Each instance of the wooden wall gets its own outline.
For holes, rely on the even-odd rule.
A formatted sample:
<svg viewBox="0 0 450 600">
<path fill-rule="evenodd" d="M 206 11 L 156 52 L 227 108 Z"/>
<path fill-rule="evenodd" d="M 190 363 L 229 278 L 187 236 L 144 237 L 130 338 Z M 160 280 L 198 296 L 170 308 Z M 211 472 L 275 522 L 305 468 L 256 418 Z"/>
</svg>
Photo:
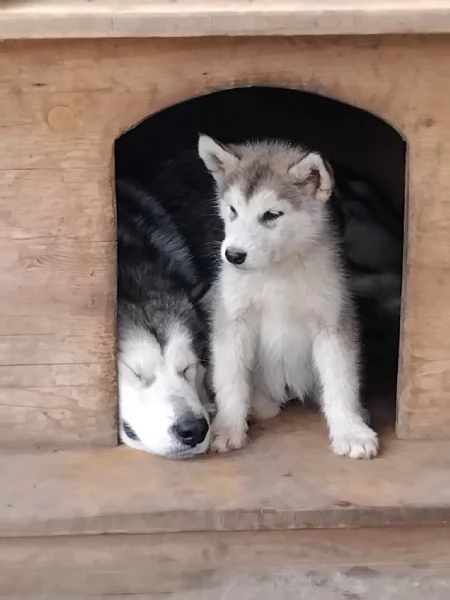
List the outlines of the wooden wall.
<svg viewBox="0 0 450 600">
<path fill-rule="evenodd" d="M 114 444 L 116 440 L 115 335 L 115 219 L 112 187 L 114 138 L 154 111 L 191 96 L 236 85 L 277 84 L 323 93 L 377 113 L 404 134 L 409 144 L 409 180 L 408 243 L 399 392 L 398 431 L 402 437 L 450 437 L 450 220 L 450 86 L 449 67 L 450 37 L 408 37 L 370 38 L 255 38 L 30 41 L 3 42 L 0 55 L 0 446 L 37 444 L 41 445 Z"/>
</svg>

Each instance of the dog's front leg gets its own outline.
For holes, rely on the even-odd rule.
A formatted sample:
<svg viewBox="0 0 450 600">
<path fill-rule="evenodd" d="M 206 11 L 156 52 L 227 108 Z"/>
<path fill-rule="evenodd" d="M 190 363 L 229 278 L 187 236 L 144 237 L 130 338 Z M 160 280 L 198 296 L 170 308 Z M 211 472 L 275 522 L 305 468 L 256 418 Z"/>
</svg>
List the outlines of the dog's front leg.
<svg viewBox="0 0 450 600">
<path fill-rule="evenodd" d="M 253 361 L 253 344 L 250 326 L 242 320 L 225 322 L 213 335 L 213 385 L 216 396 L 217 413 L 213 426 L 213 436 L 212 449 L 221 452 L 239 448 L 245 445 L 247 434 L 247 419 L 249 411 L 251 390 L 250 381 L 251 375 L 250 371 Z"/>
<path fill-rule="evenodd" d="M 378 449 L 378 438 L 376 433 L 365 423 L 359 397 L 359 377 L 357 343 L 346 331 L 324 329 L 319 332 L 314 341 L 313 348 L 314 359 L 319 375 L 322 388 L 321 405 L 328 425 L 332 449 L 337 455 L 347 455 L 353 458 L 371 458 L 377 455 Z"/>
</svg>

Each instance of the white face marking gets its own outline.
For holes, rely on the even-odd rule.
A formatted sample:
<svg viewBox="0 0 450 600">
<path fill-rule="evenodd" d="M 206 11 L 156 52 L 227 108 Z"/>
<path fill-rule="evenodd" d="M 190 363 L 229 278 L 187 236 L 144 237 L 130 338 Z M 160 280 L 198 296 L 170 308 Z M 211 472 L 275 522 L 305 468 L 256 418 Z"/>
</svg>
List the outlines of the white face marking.
<svg viewBox="0 0 450 600">
<path fill-rule="evenodd" d="M 209 432 L 203 442 L 193 448 L 187 447 L 180 442 L 173 432 L 173 426 L 184 415 L 190 415 L 210 421 L 202 401 L 205 395 L 203 384 L 204 369 L 199 364 L 188 332 L 180 327 L 175 326 L 169 332 L 166 346 L 162 349 L 150 333 L 141 330 L 131 333 L 120 344 L 118 360 L 119 394 L 120 416 L 135 432 L 140 441 L 130 440 L 122 431 L 122 440 L 129 445 L 153 453 L 176 458 L 182 458 L 206 452 L 209 445 Z"/>
<path fill-rule="evenodd" d="M 291 254 L 301 250 L 303 244 L 307 243 L 314 231 L 312 218 L 308 211 L 294 208 L 291 202 L 278 196 L 274 190 L 268 188 L 260 190 L 248 200 L 244 198 L 241 190 L 236 186 L 231 186 L 225 193 L 221 201 L 221 215 L 225 225 L 225 238 L 222 244 L 221 251 L 223 260 L 227 263 L 226 251 L 235 250 L 246 254 L 245 261 L 235 267 L 244 270 L 252 270 L 264 268 L 285 258 Z"/>
<path fill-rule="evenodd" d="M 226 146 L 202 134 L 199 139 L 198 152 L 206 167 L 215 179 L 220 198 L 221 215 L 225 225 L 225 239 L 222 245 L 222 259 L 240 270 L 259 270 L 288 259 L 293 255 L 302 255 L 322 233 L 325 217 L 322 208 L 331 195 L 333 184 L 332 174 L 320 154 L 280 142 L 263 142 Z M 247 184 L 256 185 L 252 195 Z"/>
</svg>

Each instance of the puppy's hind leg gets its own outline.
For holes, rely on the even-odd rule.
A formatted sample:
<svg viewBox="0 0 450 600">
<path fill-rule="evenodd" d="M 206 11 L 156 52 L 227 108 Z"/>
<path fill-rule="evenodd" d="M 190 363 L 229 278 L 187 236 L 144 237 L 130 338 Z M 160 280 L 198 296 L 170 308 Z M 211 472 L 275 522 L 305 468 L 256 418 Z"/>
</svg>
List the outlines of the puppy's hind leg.
<svg viewBox="0 0 450 600">
<path fill-rule="evenodd" d="M 359 383 L 357 343 L 349 332 L 344 330 L 321 330 L 314 341 L 313 350 L 314 359 L 319 374 L 322 390 L 321 405 L 328 425 L 332 449 L 337 455 L 347 455 L 353 458 L 372 458 L 378 454 L 378 438 L 376 433 L 366 424 L 362 407 L 359 400 Z"/>
<path fill-rule="evenodd" d="M 251 400 L 250 418 L 254 421 L 262 421 L 271 419 L 277 416 L 281 410 L 281 406 L 267 395 L 255 388 Z"/>
</svg>

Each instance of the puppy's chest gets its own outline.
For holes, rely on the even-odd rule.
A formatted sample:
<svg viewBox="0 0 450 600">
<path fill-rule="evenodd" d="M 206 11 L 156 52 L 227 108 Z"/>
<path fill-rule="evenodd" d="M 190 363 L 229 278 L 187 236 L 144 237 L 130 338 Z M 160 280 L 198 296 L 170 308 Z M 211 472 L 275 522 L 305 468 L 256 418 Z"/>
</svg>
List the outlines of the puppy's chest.
<svg viewBox="0 0 450 600">
<path fill-rule="evenodd" d="M 285 397 L 287 387 L 301 396 L 308 387 L 314 333 L 317 329 L 318 319 L 309 303 L 296 303 L 294 298 L 266 298 L 265 302 L 261 305 L 255 330 L 255 376 L 260 387 L 268 392 L 271 397 L 281 400 Z"/>
<path fill-rule="evenodd" d="M 254 298 L 254 309 L 259 318 L 261 324 L 266 322 L 283 329 L 295 326 L 301 327 L 307 323 L 312 324 L 318 319 L 322 310 L 323 294 L 317 293 L 317 290 L 306 285 L 306 283 L 293 278 L 292 281 L 273 282 L 275 283 L 265 282 L 261 286 Z"/>
<path fill-rule="evenodd" d="M 289 333 L 293 328 L 298 331 L 303 329 L 312 332 L 336 313 L 340 295 L 329 281 L 320 277 L 311 277 L 311 273 L 294 273 L 288 274 L 281 272 L 270 277 L 257 276 L 253 277 L 245 275 L 224 281 L 222 298 L 225 310 L 229 317 L 233 319 L 242 319 L 258 329 Z"/>
<path fill-rule="evenodd" d="M 263 353 L 267 351 L 278 354 L 287 355 L 298 352 L 303 353 L 310 344 L 312 338 L 318 326 L 319 318 L 311 302 L 306 298 L 302 300 L 292 295 L 282 294 L 267 295 L 259 304 L 256 314 L 256 324 L 258 344 Z"/>
</svg>

